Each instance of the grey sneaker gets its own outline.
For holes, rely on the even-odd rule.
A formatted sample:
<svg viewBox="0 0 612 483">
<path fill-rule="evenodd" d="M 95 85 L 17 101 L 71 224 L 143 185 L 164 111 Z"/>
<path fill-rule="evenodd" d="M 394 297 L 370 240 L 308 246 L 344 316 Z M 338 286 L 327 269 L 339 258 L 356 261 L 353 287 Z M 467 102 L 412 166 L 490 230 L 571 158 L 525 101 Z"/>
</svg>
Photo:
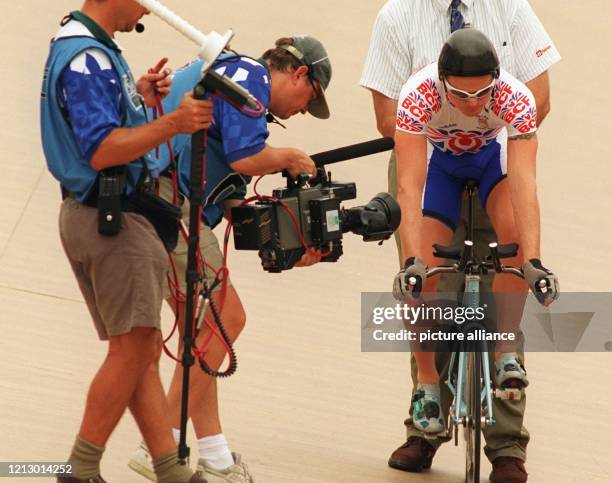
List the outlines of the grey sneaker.
<svg viewBox="0 0 612 483">
<path fill-rule="evenodd" d="M 156 482 L 157 478 L 154 471 L 152 458 L 150 453 L 144 442 L 142 442 L 138 449 L 133 454 L 128 463 L 128 467 L 142 476 L 152 481 Z"/>
<path fill-rule="evenodd" d="M 234 460 L 234 464 L 225 470 L 217 470 L 207 466 L 205 461 L 201 458 L 198 462 L 197 471 L 198 474 L 206 479 L 207 483 L 254 483 L 254 479 L 250 474 L 247 465 L 241 461 L 241 455 L 237 453 L 232 453 Z"/>
<path fill-rule="evenodd" d="M 500 358 L 501 359 L 495 361 L 496 372 L 495 377 L 497 387 L 502 389 L 511 388 L 521 389 L 522 388 L 528 386 L 529 382 L 525 368 L 520 362 L 516 353 L 503 353 Z"/>
</svg>

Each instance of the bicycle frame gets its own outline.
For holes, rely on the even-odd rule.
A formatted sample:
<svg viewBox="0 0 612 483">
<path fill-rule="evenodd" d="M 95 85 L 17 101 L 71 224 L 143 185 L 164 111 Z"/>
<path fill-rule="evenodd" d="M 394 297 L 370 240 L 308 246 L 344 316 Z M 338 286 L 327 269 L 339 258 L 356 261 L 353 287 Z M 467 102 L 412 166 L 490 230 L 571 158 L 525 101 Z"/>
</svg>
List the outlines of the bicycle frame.
<svg viewBox="0 0 612 483">
<path fill-rule="evenodd" d="M 466 350 L 467 336 L 451 355 L 446 383 L 454 397 L 454 401 L 450 408 L 448 433 L 454 428 L 455 441 L 458 445 L 458 427 L 463 424 L 466 442 L 466 483 L 480 482 L 480 458 L 481 424 L 492 425 L 496 423 L 493 412 L 493 394 L 489 362 L 489 350 L 485 340 L 475 340 L 475 349 Z M 493 270 L 498 273 L 509 273 L 524 278 L 521 269 L 503 266 L 500 259 L 515 256 L 518 251 L 518 245 L 514 244 L 499 246 L 495 243 L 490 244 L 490 257 L 478 258 L 474 250 L 473 237 L 474 229 L 473 212 L 476 183 L 473 179 L 466 182 L 468 195 L 468 223 L 467 238 L 462 249 L 433 245 L 436 251 L 435 256 L 455 259 L 459 261 L 451 266 L 438 266 L 427 271 L 427 277 L 443 273 L 465 273 L 465 288 L 462 301 L 463 306 L 478 309 L 480 305 L 480 289 L 481 275 Z M 484 325 L 476 321 L 465 322 L 462 328 L 466 334 L 473 330 L 485 329 Z M 504 397 L 504 391 L 496 392 L 496 397 Z M 456 386 L 452 381 L 457 366 L 456 377 Z M 515 399 L 516 393 L 510 398 Z"/>
<path fill-rule="evenodd" d="M 467 415 L 462 413 L 463 405 L 462 398 L 456 395 L 466 393 L 465 381 L 468 380 L 466 362 L 468 353 L 463 350 L 452 352 L 446 383 L 455 398 L 455 405 L 451 420 L 454 425 L 467 424 L 465 419 Z M 492 425 L 496 423 L 493 414 L 492 401 L 493 395 L 490 375 L 489 360 L 489 353 L 483 340 L 479 343 L 481 355 L 483 382 L 483 388 L 481 392 L 481 402 L 486 400 L 486 409 L 485 424 Z M 480 299 L 480 275 L 466 275 L 463 303 L 464 307 L 469 307 L 478 308 Z M 457 382 L 456 387 L 452 381 L 452 377 L 454 373 L 455 363 L 458 365 L 457 376 Z M 476 326 L 476 328 L 484 327 L 480 324 L 476 323 L 471 323 L 465 326 L 469 328 Z"/>
</svg>

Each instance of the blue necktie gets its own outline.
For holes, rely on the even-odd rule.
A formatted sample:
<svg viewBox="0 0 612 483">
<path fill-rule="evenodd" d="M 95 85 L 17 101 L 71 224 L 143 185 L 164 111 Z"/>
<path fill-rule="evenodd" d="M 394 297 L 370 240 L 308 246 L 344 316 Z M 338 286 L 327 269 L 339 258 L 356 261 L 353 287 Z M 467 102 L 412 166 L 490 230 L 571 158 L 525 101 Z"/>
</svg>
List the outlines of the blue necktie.
<svg viewBox="0 0 612 483">
<path fill-rule="evenodd" d="M 450 23 L 450 27 L 451 33 L 455 32 L 456 30 L 464 28 L 465 22 L 463 16 L 458 8 L 461 3 L 461 0 L 452 0 L 451 2 Z"/>
</svg>

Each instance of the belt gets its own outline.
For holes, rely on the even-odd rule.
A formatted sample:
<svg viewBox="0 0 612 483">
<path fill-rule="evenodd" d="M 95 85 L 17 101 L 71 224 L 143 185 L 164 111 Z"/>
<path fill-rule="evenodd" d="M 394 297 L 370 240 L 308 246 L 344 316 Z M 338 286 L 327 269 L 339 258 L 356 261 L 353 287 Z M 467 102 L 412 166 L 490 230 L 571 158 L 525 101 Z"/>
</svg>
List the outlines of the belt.
<svg viewBox="0 0 612 483">
<path fill-rule="evenodd" d="M 98 195 L 89 196 L 83 201 L 79 200 L 79 196 L 77 193 L 71 192 L 62 187 L 61 189 L 62 195 L 62 200 L 69 198 L 74 200 L 78 203 L 89 207 L 98 208 Z M 121 195 L 120 200 L 121 211 L 132 211 L 130 201 L 130 197 L 126 195 Z"/>
</svg>

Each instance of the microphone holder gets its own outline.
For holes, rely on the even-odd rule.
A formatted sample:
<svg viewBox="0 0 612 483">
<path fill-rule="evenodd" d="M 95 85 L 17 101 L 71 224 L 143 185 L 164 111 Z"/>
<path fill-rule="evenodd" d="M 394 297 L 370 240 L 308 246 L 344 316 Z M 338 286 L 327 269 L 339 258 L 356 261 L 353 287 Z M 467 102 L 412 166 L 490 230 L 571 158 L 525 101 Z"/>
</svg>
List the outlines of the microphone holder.
<svg viewBox="0 0 612 483">
<path fill-rule="evenodd" d="M 228 30 L 222 35 L 214 31 L 206 35 L 166 7 L 158 0 L 135 0 L 141 5 L 153 13 L 165 22 L 196 44 L 199 48 L 198 57 L 204 61 L 203 71 L 205 73 L 228 45 L 234 35 L 232 29 Z"/>
</svg>

